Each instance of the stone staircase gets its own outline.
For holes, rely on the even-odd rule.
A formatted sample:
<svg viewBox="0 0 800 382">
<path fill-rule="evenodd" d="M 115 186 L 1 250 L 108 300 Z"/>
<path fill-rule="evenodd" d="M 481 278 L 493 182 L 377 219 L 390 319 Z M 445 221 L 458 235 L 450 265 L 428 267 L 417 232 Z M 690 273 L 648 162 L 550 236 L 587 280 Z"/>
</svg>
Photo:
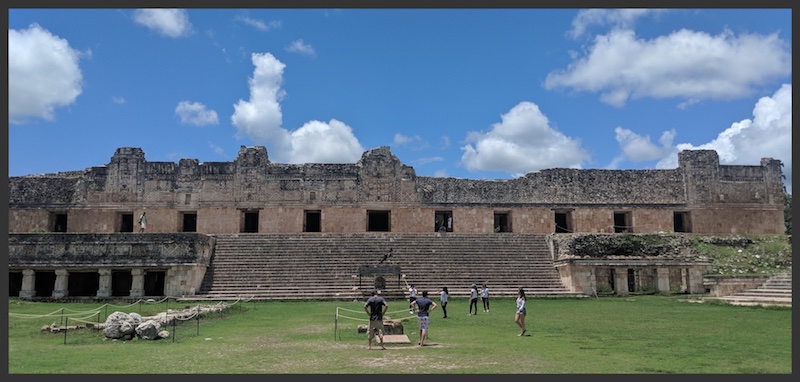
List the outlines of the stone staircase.
<svg viewBox="0 0 800 382">
<path fill-rule="evenodd" d="M 396 274 L 385 276 L 386 285 L 381 293 L 388 299 L 404 299 L 408 284 L 414 284 L 419 291 L 427 290 L 431 298 L 437 298 L 442 286 L 448 286 L 452 298 L 468 297 L 470 284 L 487 282 L 491 297 L 515 297 L 520 286 L 525 287 L 528 296 L 583 296 L 570 291 L 563 285 L 551 259 L 544 235 L 504 233 L 500 234 L 462 234 L 448 233 L 437 237 L 435 233 L 373 233 L 351 234 L 303 233 L 299 234 L 243 234 L 217 235 L 215 248 L 210 265 L 197 296 L 212 299 L 229 299 L 244 298 L 289 300 L 294 299 L 347 300 L 362 299 L 374 288 L 375 276 L 358 276 L 362 267 L 382 265 L 397 268 Z"/>
<path fill-rule="evenodd" d="M 741 291 L 728 296 L 720 297 L 718 299 L 723 300 L 735 305 L 739 305 L 750 306 L 754 305 L 769 306 L 792 306 L 792 274 L 790 269 L 788 272 L 776 274 L 772 276 L 763 284 L 756 288 Z"/>
</svg>

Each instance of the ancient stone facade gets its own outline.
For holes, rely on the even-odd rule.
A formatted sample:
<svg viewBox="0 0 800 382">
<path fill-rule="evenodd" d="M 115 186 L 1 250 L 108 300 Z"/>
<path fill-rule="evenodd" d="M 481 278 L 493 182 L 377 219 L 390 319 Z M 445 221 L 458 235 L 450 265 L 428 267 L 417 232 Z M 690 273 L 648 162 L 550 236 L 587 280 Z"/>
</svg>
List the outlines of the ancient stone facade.
<svg viewBox="0 0 800 382">
<path fill-rule="evenodd" d="M 419 233 L 440 231 L 470 234 L 518 233 L 547 235 L 562 282 L 574 293 L 595 294 L 602 288 L 621 295 L 636 291 L 703 293 L 703 276 L 711 266 L 707 259 L 657 246 L 628 247 L 636 234 L 676 234 L 677 241 L 684 235 L 784 234 L 781 161 L 765 157 L 758 166 L 721 165 L 715 150 L 681 151 L 678 168 L 665 170 L 603 170 L 549 169 L 508 180 L 478 180 L 416 176 L 414 169 L 401 163 L 386 146 L 369 150 L 354 164 L 272 164 L 264 147 L 242 147 L 235 162 L 200 162 L 196 159 L 182 159 L 178 162 L 147 162 L 141 148 L 118 148 L 107 165 L 71 172 L 9 178 L 9 257 L 10 295 L 25 298 L 40 296 L 60 298 L 75 294 L 101 298 L 194 295 L 209 273 L 209 259 L 214 253 L 214 234 L 263 233 L 350 233 L 373 232 Z M 146 235 L 137 234 L 137 217 L 147 212 Z M 614 247 L 618 252 L 604 253 Z"/>
<path fill-rule="evenodd" d="M 279 164 L 270 162 L 265 147 L 242 147 L 235 162 L 200 162 L 196 159 L 182 159 L 178 162 L 147 162 L 141 148 L 118 148 L 107 165 L 71 172 L 9 178 L 9 233 L 45 232 L 104 233 L 136 231 L 136 219 L 143 210 L 148 216 L 147 232 L 178 232 L 223 233 L 256 232 L 267 233 L 388 231 L 395 232 L 434 232 L 443 224 L 449 232 L 478 233 L 505 232 L 534 233 L 685 232 L 703 234 L 783 234 L 783 187 L 780 161 L 765 157 L 758 166 L 720 165 L 717 153 L 711 150 L 682 151 L 679 155 L 679 168 L 664 170 L 612 170 L 548 169 L 507 180 L 480 180 L 416 176 L 414 169 L 401 163 L 385 146 L 366 151 L 356 164 Z"/>
</svg>

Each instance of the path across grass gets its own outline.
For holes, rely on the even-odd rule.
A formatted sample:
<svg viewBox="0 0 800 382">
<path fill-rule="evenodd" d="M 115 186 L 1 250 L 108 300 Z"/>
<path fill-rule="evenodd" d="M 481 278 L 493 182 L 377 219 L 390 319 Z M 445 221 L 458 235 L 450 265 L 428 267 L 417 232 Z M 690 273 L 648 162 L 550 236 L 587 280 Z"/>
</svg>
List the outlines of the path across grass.
<svg viewBox="0 0 800 382">
<path fill-rule="evenodd" d="M 432 313 L 427 347 L 419 347 L 417 320 L 408 313 L 408 301 L 389 301 L 389 317 L 404 320 L 404 332 L 412 342 L 387 344 L 387 350 L 367 350 L 367 334 L 357 332 L 358 325 L 368 323 L 362 301 L 341 302 L 325 301 L 240 302 L 227 313 L 180 325 L 170 339 L 118 341 L 106 340 L 100 331 L 78 330 L 65 336 L 39 330 L 59 319 L 52 312 L 88 311 L 104 304 L 38 303 L 14 299 L 9 300 L 8 339 L 8 374 L 365 374 L 530 374 L 792 374 L 792 309 L 733 306 L 716 302 L 697 303 L 684 296 L 638 296 L 595 298 L 530 298 L 528 302 L 528 336 L 518 337 L 519 329 L 514 323 L 514 299 L 492 299 L 490 312 L 469 316 L 467 299 L 451 299 L 446 320 L 439 308 Z M 148 315 L 168 308 L 161 304 L 140 304 L 117 310 Z M 194 303 L 170 301 L 169 310 Z"/>
</svg>

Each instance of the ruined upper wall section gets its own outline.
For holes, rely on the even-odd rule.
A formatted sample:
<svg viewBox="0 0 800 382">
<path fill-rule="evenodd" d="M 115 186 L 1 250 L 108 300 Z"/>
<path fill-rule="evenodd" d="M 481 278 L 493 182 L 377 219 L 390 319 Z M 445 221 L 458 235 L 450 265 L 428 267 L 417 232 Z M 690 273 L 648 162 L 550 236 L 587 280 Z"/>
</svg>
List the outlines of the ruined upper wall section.
<svg viewBox="0 0 800 382">
<path fill-rule="evenodd" d="M 587 170 L 556 168 L 530 173 L 520 178 L 500 180 L 480 180 L 427 177 L 417 177 L 413 168 L 404 164 L 385 146 L 366 151 L 356 163 L 330 164 L 280 164 L 271 162 L 264 146 L 242 147 L 233 162 L 200 162 L 196 159 L 182 159 L 178 162 L 147 162 L 142 149 L 129 147 L 118 148 L 107 165 L 74 172 L 9 178 L 9 204 L 11 208 L 50 208 L 136 206 L 166 207 L 188 203 L 197 206 L 237 206 L 241 208 L 261 208 L 266 205 L 314 204 L 319 205 L 384 205 L 388 206 L 447 205 L 549 206 L 558 207 L 605 205 L 706 207 L 721 204 L 768 205 L 772 208 L 783 208 L 783 178 L 780 161 L 765 157 L 759 165 L 745 166 L 720 165 L 717 153 L 712 150 L 692 150 L 679 153 L 679 168 L 663 170 Z"/>
</svg>

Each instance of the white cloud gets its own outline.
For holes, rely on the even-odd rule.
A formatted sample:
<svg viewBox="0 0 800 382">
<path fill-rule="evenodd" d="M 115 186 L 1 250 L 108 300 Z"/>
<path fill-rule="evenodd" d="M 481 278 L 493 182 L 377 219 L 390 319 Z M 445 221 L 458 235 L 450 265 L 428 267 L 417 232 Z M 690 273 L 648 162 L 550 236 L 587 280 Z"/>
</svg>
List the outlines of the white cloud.
<svg viewBox="0 0 800 382">
<path fill-rule="evenodd" d="M 9 124 L 23 124 L 36 117 L 53 122 L 55 108 L 73 104 L 82 92 L 82 74 L 79 65 L 81 54 L 70 46 L 68 41 L 52 34 L 37 24 L 33 24 L 24 30 L 8 30 L 8 66 Z"/>
<path fill-rule="evenodd" d="M 224 149 L 210 141 L 208 142 L 210 149 L 211 147 L 212 151 L 221 156 L 224 157 L 225 155 Z"/>
<path fill-rule="evenodd" d="M 280 101 L 286 94 L 282 88 L 284 64 L 269 53 L 252 53 L 252 61 L 255 66 L 254 75 L 249 79 L 250 97 L 248 101 L 240 100 L 234 106 L 235 111 L 231 117 L 231 122 L 237 129 L 237 137 L 251 139 L 255 144 L 267 146 L 271 161 L 288 163 L 352 163 L 359 160 L 364 151 L 350 127 L 342 122 L 332 119 L 327 123 L 315 120 L 306 123 L 298 129 L 292 132 L 282 128 L 282 117 Z"/>
<path fill-rule="evenodd" d="M 409 137 L 399 133 L 395 133 L 393 140 L 393 145 L 400 147 L 401 146 L 407 146 L 416 151 L 426 149 L 429 147 L 429 144 L 418 135 L 414 135 L 413 137 Z"/>
<path fill-rule="evenodd" d="M 677 153 L 682 150 L 699 149 L 712 149 L 718 152 L 721 164 L 728 164 L 751 165 L 758 164 L 762 158 L 768 157 L 779 160 L 784 164 L 783 172 L 786 177 L 787 190 L 791 193 L 792 146 L 791 142 L 792 134 L 792 84 L 784 84 L 770 97 L 763 97 L 758 100 L 753 110 L 753 119 L 747 119 L 733 123 L 710 142 L 696 146 L 689 143 L 681 143 L 676 146 L 671 153 L 657 164 L 657 168 L 676 168 L 678 164 Z"/>
<path fill-rule="evenodd" d="M 191 32 L 191 24 L 189 20 L 187 11 L 183 9 L 159 9 L 138 9 L 134 11 L 134 21 L 139 24 L 159 33 L 164 36 L 175 38 L 187 35 Z"/>
<path fill-rule="evenodd" d="M 633 26 L 636 20 L 644 16 L 654 13 L 669 11 L 664 9 L 647 9 L 634 8 L 630 9 L 589 9 L 580 11 L 572 22 L 573 28 L 567 33 L 574 38 L 578 38 L 584 35 L 590 27 L 596 25 L 601 26 L 611 26 L 615 28 L 629 28 Z"/>
<path fill-rule="evenodd" d="M 218 119 L 216 111 L 207 109 L 205 105 L 199 102 L 180 101 L 175 110 L 176 115 L 178 115 L 182 124 L 186 125 L 187 124 L 198 126 L 213 125 L 218 124 Z"/>
<path fill-rule="evenodd" d="M 357 162 L 365 150 L 353 134 L 350 126 L 332 118 L 329 123 L 314 120 L 306 123 L 300 128 L 291 133 L 291 150 L 289 157 L 289 163 L 350 163 Z"/>
<path fill-rule="evenodd" d="M 289 52 L 297 53 L 305 55 L 310 57 L 314 57 L 316 53 L 313 47 L 309 44 L 305 44 L 301 38 L 292 42 L 286 49 Z"/>
<path fill-rule="evenodd" d="M 126 101 L 124 97 L 118 96 L 114 96 L 113 95 L 112 100 L 113 103 L 121 105 L 126 103 Z"/>
<path fill-rule="evenodd" d="M 503 171 L 513 174 L 522 174 L 547 168 L 567 167 L 572 168 L 581 168 L 581 164 L 590 158 L 588 153 L 583 149 L 578 141 L 570 138 L 550 126 L 547 117 L 541 112 L 536 104 L 529 102 L 521 102 L 501 117 L 503 122 L 493 124 L 489 133 L 469 132 L 466 139 L 467 144 L 461 147 L 463 152 L 461 162 L 469 171 L 482 170 L 492 170 Z"/>
<path fill-rule="evenodd" d="M 255 19 L 251 18 L 247 16 L 237 16 L 236 20 L 240 21 L 257 29 L 263 31 L 267 31 L 271 29 L 280 28 L 281 26 L 281 21 L 276 21 L 264 22 L 263 20 Z"/>
<path fill-rule="evenodd" d="M 614 106 L 622 107 L 629 99 L 648 97 L 660 99 L 671 98 L 685 99 L 683 106 L 705 99 L 731 99 L 746 96 L 768 81 L 791 75 L 791 45 L 774 34 L 767 35 L 745 34 L 734 36 L 729 30 L 714 36 L 685 29 L 650 40 L 637 39 L 633 30 L 614 30 L 605 35 L 597 36 L 588 54 L 569 65 L 567 69 L 549 73 L 544 86 L 549 89 L 561 87 L 590 92 L 600 92 L 602 101 Z"/>
<path fill-rule="evenodd" d="M 672 152 L 672 142 L 676 133 L 674 129 L 663 133 L 659 139 L 660 147 L 652 143 L 649 136 L 642 136 L 637 134 L 630 130 L 619 127 L 615 128 L 615 137 L 621 148 L 625 158 L 635 162 L 646 161 L 661 159 L 668 155 Z"/>
</svg>

